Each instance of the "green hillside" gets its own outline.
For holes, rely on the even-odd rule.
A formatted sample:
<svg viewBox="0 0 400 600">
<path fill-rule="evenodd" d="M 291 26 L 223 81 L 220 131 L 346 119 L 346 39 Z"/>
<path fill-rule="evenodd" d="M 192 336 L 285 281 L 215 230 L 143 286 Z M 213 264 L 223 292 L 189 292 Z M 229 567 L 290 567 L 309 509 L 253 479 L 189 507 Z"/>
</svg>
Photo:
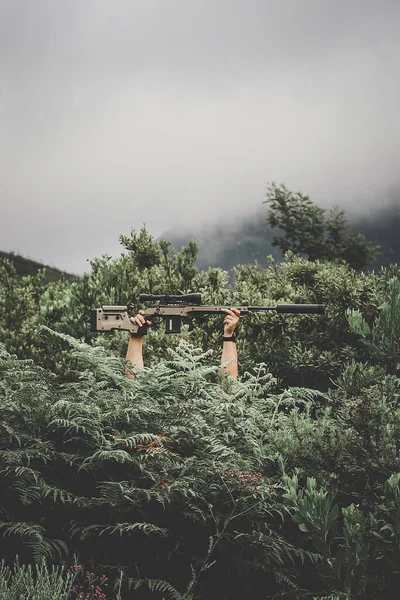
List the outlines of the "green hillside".
<svg viewBox="0 0 400 600">
<path fill-rule="evenodd" d="M 266 222 L 264 212 L 262 212 L 245 219 L 238 219 L 237 223 L 228 227 L 217 224 L 211 227 L 197 231 L 189 231 L 178 234 L 173 230 L 166 231 L 162 236 L 163 239 L 170 241 L 173 247 L 178 249 L 187 244 L 191 240 L 195 239 L 199 247 L 199 251 L 196 265 L 201 270 L 205 270 L 211 267 L 219 267 L 228 271 L 238 264 L 252 264 L 256 261 L 263 266 L 267 266 L 267 256 L 271 254 L 277 261 L 281 261 L 281 255 L 278 249 L 272 245 L 273 232 Z"/>
<path fill-rule="evenodd" d="M 40 269 L 45 269 L 45 281 L 49 283 L 50 282 L 57 281 L 63 278 L 69 280 L 73 280 L 76 276 L 33 260 L 16 254 L 0 251 L 0 261 L 5 259 L 10 260 L 13 264 L 19 277 L 37 274 Z"/>
</svg>

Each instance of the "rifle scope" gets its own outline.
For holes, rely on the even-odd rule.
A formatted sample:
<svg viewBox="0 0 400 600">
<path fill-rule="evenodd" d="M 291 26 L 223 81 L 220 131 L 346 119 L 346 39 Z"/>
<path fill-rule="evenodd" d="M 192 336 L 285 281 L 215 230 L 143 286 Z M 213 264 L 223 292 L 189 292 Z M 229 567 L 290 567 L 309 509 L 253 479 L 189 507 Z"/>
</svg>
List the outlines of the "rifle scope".
<svg viewBox="0 0 400 600">
<path fill-rule="evenodd" d="M 140 294 L 139 298 L 141 302 L 153 302 L 158 301 L 165 304 L 184 303 L 199 305 L 201 304 L 201 293 L 190 293 L 183 295 L 165 294 L 161 295 L 151 294 Z"/>
</svg>

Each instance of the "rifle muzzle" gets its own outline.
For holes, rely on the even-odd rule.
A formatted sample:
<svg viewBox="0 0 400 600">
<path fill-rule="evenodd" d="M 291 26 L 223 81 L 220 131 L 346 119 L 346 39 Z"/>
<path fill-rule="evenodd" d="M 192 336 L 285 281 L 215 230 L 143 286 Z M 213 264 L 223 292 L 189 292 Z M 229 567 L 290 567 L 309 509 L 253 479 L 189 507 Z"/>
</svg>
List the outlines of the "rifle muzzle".
<svg viewBox="0 0 400 600">
<path fill-rule="evenodd" d="M 276 308 L 277 312 L 282 313 L 295 313 L 312 314 L 310 313 L 319 314 L 323 314 L 325 310 L 325 305 L 321 304 L 279 304 Z"/>
</svg>

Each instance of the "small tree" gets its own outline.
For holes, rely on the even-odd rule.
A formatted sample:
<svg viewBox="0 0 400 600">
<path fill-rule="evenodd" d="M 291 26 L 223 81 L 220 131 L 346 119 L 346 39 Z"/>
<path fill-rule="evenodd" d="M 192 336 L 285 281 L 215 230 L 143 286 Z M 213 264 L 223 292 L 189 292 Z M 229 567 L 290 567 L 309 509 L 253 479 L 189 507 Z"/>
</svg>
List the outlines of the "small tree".
<svg viewBox="0 0 400 600">
<path fill-rule="evenodd" d="M 308 197 L 299 192 L 293 193 L 283 185 L 277 185 L 273 183 L 267 189 L 267 200 L 263 203 L 269 203 L 269 210 L 267 214 L 267 221 L 271 227 L 282 229 L 285 235 L 275 237 L 272 243 L 284 253 L 289 250 L 313 260 L 319 259 L 332 261 L 337 260 L 345 260 L 353 269 L 362 270 L 375 260 L 378 253 L 379 246 L 375 246 L 361 234 L 352 231 L 344 215 L 344 211 L 334 208 L 329 211 L 328 217 L 324 216 L 326 211 L 315 204 Z"/>
</svg>

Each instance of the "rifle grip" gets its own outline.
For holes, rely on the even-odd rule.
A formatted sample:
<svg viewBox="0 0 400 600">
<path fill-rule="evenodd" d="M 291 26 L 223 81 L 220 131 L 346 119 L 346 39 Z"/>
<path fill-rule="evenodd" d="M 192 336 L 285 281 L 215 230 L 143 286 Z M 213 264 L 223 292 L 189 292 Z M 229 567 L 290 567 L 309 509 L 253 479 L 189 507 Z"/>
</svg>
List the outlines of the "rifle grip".
<svg viewBox="0 0 400 600">
<path fill-rule="evenodd" d="M 138 337 L 141 336 L 147 335 L 148 327 L 149 327 L 145 322 L 142 326 L 138 327 L 137 333 L 136 334 Z"/>
</svg>

